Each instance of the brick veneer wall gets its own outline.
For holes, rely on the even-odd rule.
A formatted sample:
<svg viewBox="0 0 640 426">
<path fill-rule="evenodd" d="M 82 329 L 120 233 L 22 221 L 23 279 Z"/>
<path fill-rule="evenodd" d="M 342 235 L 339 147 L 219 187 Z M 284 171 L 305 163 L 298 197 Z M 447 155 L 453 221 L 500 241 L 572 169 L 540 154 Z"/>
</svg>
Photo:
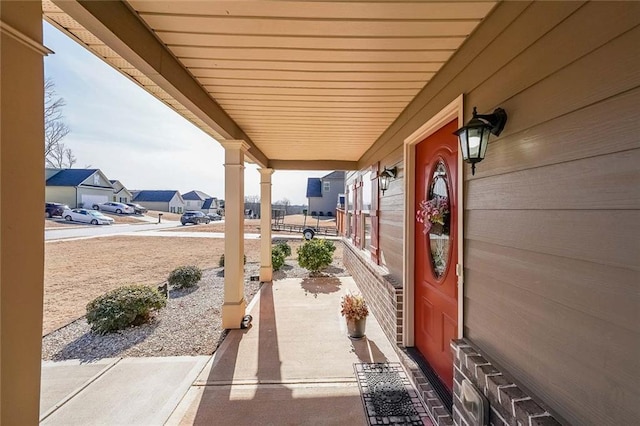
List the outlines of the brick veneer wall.
<svg viewBox="0 0 640 426">
<path fill-rule="evenodd" d="M 371 311 L 376 317 L 388 339 L 398 345 L 402 345 L 403 292 L 402 285 L 396 282 L 389 276 L 384 274 L 380 268 L 365 257 L 368 254 L 356 248 L 349 242 L 345 240 L 344 245 L 343 261 L 346 268 L 355 280 Z"/>
<path fill-rule="evenodd" d="M 462 408 L 461 395 L 461 384 L 463 379 L 469 380 L 488 400 L 490 404 L 489 417 L 490 425 L 497 426 L 555 426 L 560 424 L 553 416 L 532 399 L 527 393 L 505 376 L 490 362 L 466 339 L 461 339 L 450 342 L 454 357 L 454 396 L 453 419 L 455 425 L 464 426 L 471 425 Z"/>
</svg>

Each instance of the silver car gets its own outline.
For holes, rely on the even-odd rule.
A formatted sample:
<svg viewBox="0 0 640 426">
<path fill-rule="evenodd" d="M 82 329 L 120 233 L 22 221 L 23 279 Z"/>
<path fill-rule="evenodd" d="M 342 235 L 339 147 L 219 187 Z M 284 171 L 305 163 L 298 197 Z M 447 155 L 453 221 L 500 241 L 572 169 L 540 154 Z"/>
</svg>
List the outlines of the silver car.
<svg viewBox="0 0 640 426">
<path fill-rule="evenodd" d="M 103 224 L 109 225 L 113 223 L 114 219 L 106 216 L 99 212 L 94 210 L 83 209 L 79 208 L 80 209 L 65 209 L 63 213 L 63 217 L 68 221 L 72 221 L 85 223 L 89 223 L 94 225 Z"/>
<path fill-rule="evenodd" d="M 119 214 L 134 214 L 136 209 L 123 203 L 113 202 L 107 202 L 99 204 L 93 206 L 94 210 L 100 210 L 109 212 L 113 212 Z"/>
</svg>

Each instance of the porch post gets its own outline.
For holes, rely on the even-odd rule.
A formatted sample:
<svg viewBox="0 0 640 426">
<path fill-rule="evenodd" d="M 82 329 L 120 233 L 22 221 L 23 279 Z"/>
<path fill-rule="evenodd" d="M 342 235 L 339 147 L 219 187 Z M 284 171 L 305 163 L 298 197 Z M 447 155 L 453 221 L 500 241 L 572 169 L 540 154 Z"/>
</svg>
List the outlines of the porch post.
<svg viewBox="0 0 640 426">
<path fill-rule="evenodd" d="M 275 170 L 268 168 L 261 168 L 259 170 L 261 177 L 261 239 L 260 276 L 260 281 L 265 282 L 272 281 L 271 234 L 272 206 L 272 191 L 271 176 Z"/>
<path fill-rule="evenodd" d="M 44 79 L 43 56 L 51 52 L 42 45 L 42 15 L 41 2 L 1 1 L 0 7 L 0 85 L 2 89 L 0 101 L 0 209 L 0 387 L 0 424 L 13 425 L 36 425 L 39 419 L 39 411 L 44 265 L 44 225 L 42 211 L 45 194 L 44 175 Z"/>
<path fill-rule="evenodd" d="M 245 313 L 246 303 L 244 299 L 244 170 L 244 154 L 248 148 L 246 142 L 239 140 L 228 140 L 221 143 L 225 150 L 225 247 L 224 286 L 224 303 L 222 309 L 222 326 L 226 329 L 239 329 Z"/>
</svg>

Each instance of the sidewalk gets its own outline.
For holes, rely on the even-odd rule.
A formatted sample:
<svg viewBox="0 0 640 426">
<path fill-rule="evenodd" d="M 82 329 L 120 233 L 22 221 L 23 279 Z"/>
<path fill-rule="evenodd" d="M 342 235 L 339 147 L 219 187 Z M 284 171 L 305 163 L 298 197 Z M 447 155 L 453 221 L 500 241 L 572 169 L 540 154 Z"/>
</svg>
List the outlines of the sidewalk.
<svg viewBox="0 0 640 426">
<path fill-rule="evenodd" d="M 366 425 L 365 414 L 353 368 L 355 362 L 398 362 L 396 354 L 372 314 L 367 319 L 367 337 L 356 342 L 346 337 L 346 324 L 340 313 L 340 297 L 348 291 L 358 291 L 352 277 L 314 279 L 287 279 L 264 285 L 259 298 L 249 307 L 254 322 L 248 330 L 232 330 L 213 357 L 138 358 L 103 360 L 99 363 L 83 365 L 71 362 L 61 363 L 43 363 L 42 413 L 50 411 L 43 424 L 65 425 L 116 424 L 137 425 L 184 424 L 285 425 Z"/>
</svg>

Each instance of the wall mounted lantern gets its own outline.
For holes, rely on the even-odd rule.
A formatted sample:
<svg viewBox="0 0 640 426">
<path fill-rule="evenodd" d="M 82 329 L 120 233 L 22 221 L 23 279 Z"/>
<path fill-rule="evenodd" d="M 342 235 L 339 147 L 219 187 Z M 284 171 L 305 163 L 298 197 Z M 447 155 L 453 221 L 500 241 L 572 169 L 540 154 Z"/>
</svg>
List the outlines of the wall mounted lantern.
<svg viewBox="0 0 640 426">
<path fill-rule="evenodd" d="M 383 171 L 378 176 L 380 188 L 384 196 L 384 193 L 389 187 L 390 180 L 395 178 L 397 174 L 397 167 L 389 168 L 389 169 L 385 167 Z"/>
<path fill-rule="evenodd" d="M 503 130 L 507 120 L 507 115 L 503 108 L 496 108 L 492 114 L 484 114 L 486 115 L 477 114 L 476 107 L 473 108 L 473 117 L 466 125 L 454 132 L 459 138 L 463 159 L 472 165 L 472 175 L 475 175 L 475 164 L 483 160 L 487 149 L 490 133 L 498 136 Z"/>
</svg>

